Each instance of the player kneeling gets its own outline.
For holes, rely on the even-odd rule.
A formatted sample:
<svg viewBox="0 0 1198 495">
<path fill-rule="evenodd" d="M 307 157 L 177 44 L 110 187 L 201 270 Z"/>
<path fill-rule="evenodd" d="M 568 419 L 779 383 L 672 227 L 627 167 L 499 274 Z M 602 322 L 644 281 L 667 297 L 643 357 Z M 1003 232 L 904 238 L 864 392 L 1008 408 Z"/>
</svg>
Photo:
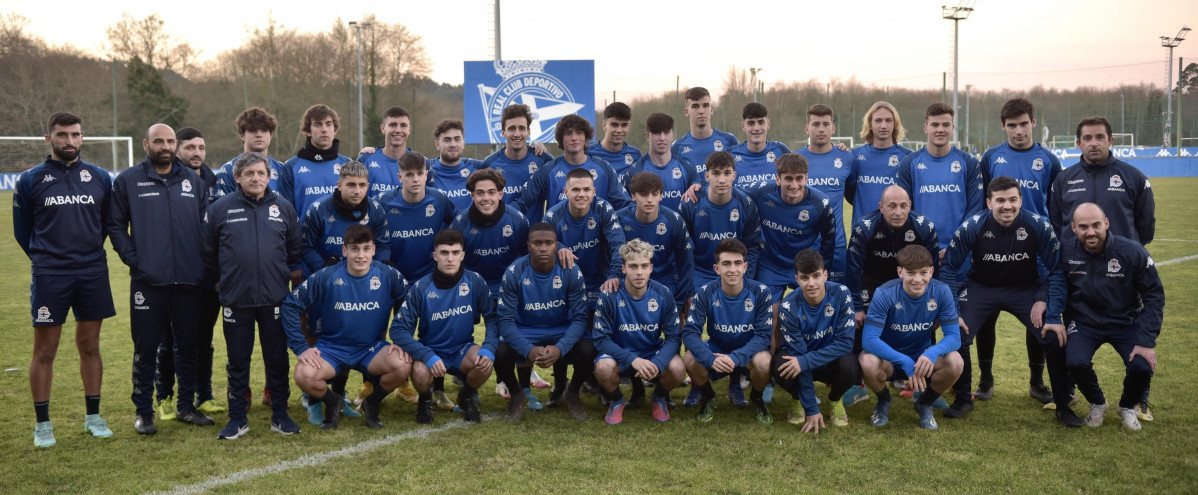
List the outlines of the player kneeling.
<svg viewBox="0 0 1198 495">
<path fill-rule="evenodd" d="M 801 431 L 818 433 L 820 428 L 826 426 L 819 409 L 813 382 L 817 380 L 829 385 L 828 399 L 832 405 L 831 422 L 837 426 L 847 426 L 848 422 L 842 399 L 846 391 L 858 381 L 860 373 L 857 357 L 853 352 L 855 325 L 853 304 L 850 292 L 844 285 L 828 281 L 828 272 L 819 253 L 809 249 L 798 252 L 794 260 L 798 290 L 790 293 L 780 303 L 776 338 L 777 346 L 771 367 L 774 378 L 779 386 L 791 394 L 795 401 L 788 418 L 789 423 L 804 425 Z"/>
<path fill-rule="evenodd" d="M 303 283 L 283 302 L 282 311 L 289 346 L 298 359 L 294 376 L 296 384 L 314 401 L 322 401 L 325 413 L 321 428 L 327 430 L 337 428 L 343 399 L 325 383 L 352 367 L 378 382 L 364 402 L 366 426 L 380 429 L 379 404 L 384 397 L 407 380 L 411 370 L 411 358 L 402 349 L 384 340 L 391 314 L 403 300 L 407 286 L 397 270 L 380 262 L 372 261 L 375 249 L 373 232 L 365 225 L 351 225 L 343 234 L 342 261 L 318 271 Z M 313 346 L 309 347 L 300 328 L 300 314 L 311 308 L 318 309 L 323 318 L 323 330 Z"/>
<path fill-rule="evenodd" d="M 625 278 L 616 291 L 602 294 L 596 304 L 594 323 L 595 346 L 599 354 L 595 362 L 595 376 L 610 404 L 605 421 L 612 425 L 621 423 L 626 402 L 620 388 L 620 378 L 633 376 L 655 383 L 652 417 L 661 423 L 670 419 L 667 403 L 669 392 L 682 383 L 685 372 L 684 365 L 678 354 L 680 343 L 679 317 L 672 293 L 663 285 L 651 280 L 653 249 L 647 242 L 636 239 L 625 244 L 620 250 Z"/>
<path fill-rule="evenodd" d="M 749 374 L 752 387 L 751 399 L 754 406 L 756 419 L 764 424 L 772 424 L 772 417 L 763 399 L 763 392 L 770 379 L 770 357 L 768 351 L 772 329 L 772 302 L 770 290 L 758 282 L 745 279 L 747 248 L 739 239 L 730 238 L 720 241 L 715 250 L 715 263 L 713 268 L 719 279 L 703 286 L 695 296 L 684 327 L 683 336 L 687 349 L 683 361 L 694 386 L 700 391 L 700 412 L 696 419 L 702 423 L 713 420 L 715 392 L 710 383 L 736 372 Z M 709 341 L 701 340 L 706 326 Z"/>
</svg>

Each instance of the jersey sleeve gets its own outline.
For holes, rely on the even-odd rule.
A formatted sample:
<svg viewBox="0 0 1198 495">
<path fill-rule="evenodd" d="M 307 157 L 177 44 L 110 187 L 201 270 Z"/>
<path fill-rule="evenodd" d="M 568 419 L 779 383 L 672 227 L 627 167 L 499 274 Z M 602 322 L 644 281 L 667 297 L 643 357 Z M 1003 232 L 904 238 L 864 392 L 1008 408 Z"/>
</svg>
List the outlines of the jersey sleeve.
<svg viewBox="0 0 1198 495">
<path fill-rule="evenodd" d="M 1051 274 L 1055 272 L 1060 263 L 1061 247 L 1059 239 L 1055 234 L 1047 218 L 1040 217 L 1035 225 L 1039 232 L 1039 239 L 1038 254 L 1040 263 L 1045 267 L 1048 277 L 1042 281 L 1041 290 L 1047 292 L 1046 309 L 1044 322 L 1050 324 L 1062 324 L 1062 314 L 1065 308 L 1066 296 L 1063 291 L 1054 291 L 1050 280 Z"/>
<path fill-rule="evenodd" d="M 1141 173 L 1140 177 L 1143 181 L 1142 189 L 1137 193 L 1134 206 L 1134 214 L 1135 226 L 1139 239 L 1140 244 L 1147 245 L 1153 240 L 1155 232 L 1155 204 L 1154 195 L 1151 187 L 1150 180 Z"/>
<path fill-rule="evenodd" d="M 294 201 L 294 166 L 296 158 L 292 158 L 285 163 L 279 168 L 277 186 L 278 184 L 278 194 L 288 201 Z"/>
<path fill-rule="evenodd" d="M 934 285 L 929 288 L 936 291 L 933 295 L 943 302 L 939 306 L 938 317 L 943 335 L 942 339 L 921 354 L 927 357 L 934 363 L 940 356 L 959 350 L 961 343 L 959 317 L 955 300 L 947 287 Z"/>
<path fill-rule="evenodd" d="M 496 325 L 499 335 L 514 350 L 523 357 L 527 357 L 533 346 L 522 334 L 516 324 L 521 289 L 519 282 L 520 274 L 516 273 L 516 265 L 512 265 L 504 270 L 499 289 L 499 296 L 496 311 Z"/>
<path fill-rule="evenodd" d="M 846 273 L 844 283 L 850 292 L 854 311 L 864 311 L 864 299 L 861 294 L 861 280 L 864 268 L 864 259 L 867 253 L 868 240 L 873 234 L 872 229 L 867 229 L 862 221 L 863 217 L 856 220 L 851 230 L 852 234 L 850 238 L 847 250 Z"/>
<path fill-rule="evenodd" d="M 664 297 L 661 305 L 659 325 L 664 335 L 664 340 L 660 350 L 651 360 L 660 372 L 664 372 L 673 358 L 677 356 L 681 346 L 681 333 L 680 320 L 678 308 L 671 297 Z"/>
<path fill-rule="evenodd" d="M 802 370 L 815 369 L 826 365 L 852 351 L 855 331 L 855 322 L 853 308 L 847 288 L 840 286 L 836 292 L 831 294 L 825 299 L 834 303 L 835 317 L 830 321 L 829 326 L 835 337 L 831 344 L 799 356 L 800 365 Z"/>
<path fill-rule="evenodd" d="M 681 305 L 685 302 L 693 287 L 694 267 L 694 246 L 687 229 L 680 216 L 675 212 L 670 212 L 672 216 L 673 250 L 678 267 L 678 271 L 675 275 L 676 281 L 674 298 L 676 305 Z"/>
<path fill-rule="evenodd" d="M 608 247 L 610 260 L 608 273 L 606 279 L 620 279 L 622 274 L 622 258 L 619 253 L 620 250 L 626 242 L 626 238 L 618 217 L 615 211 L 608 203 L 596 201 L 596 206 L 601 207 L 601 211 L 596 212 Z"/>
<path fill-rule="evenodd" d="M 863 350 L 901 367 L 908 375 L 914 374 L 914 361 L 905 355 L 895 350 L 881 339 L 881 334 L 887 318 L 887 312 L 891 309 L 892 303 L 890 295 L 891 291 L 877 290 L 868 312 L 863 330 L 862 343 Z"/>
<path fill-rule="evenodd" d="M 758 352 L 769 350 L 773 329 L 772 293 L 763 286 L 759 286 L 757 290 L 747 296 L 754 300 L 754 330 L 750 341 L 740 348 L 730 353 L 730 357 L 738 367 L 746 367 Z"/>
<path fill-rule="evenodd" d="M 301 327 L 300 315 L 316 302 L 323 300 L 324 292 L 323 282 L 325 278 L 323 270 L 314 274 L 302 283 L 283 300 L 280 311 L 288 346 L 297 357 L 309 348 Z"/>
<path fill-rule="evenodd" d="M 819 413 L 818 402 L 816 397 L 812 370 L 802 364 L 803 358 L 808 352 L 806 341 L 802 327 L 802 323 L 794 314 L 788 302 L 784 302 L 779 312 L 780 327 L 786 341 L 786 346 L 789 354 L 799 360 L 800 366 L 800 373 L 796 380 L 798 389 L 798 397 L 806 415 L 814 415 Z M 797 298 L 794 303 L 803 304 L 801 298 Z"/>
<path fill-rule="evenodd" d="M 568 353 L 582 337 L 586 331 L 588 320 L 589 306 L 586 300 L 586 291 L 585 280 L 579 268 L 576 266 L 570 269 L 564 269 L 562 273 L 567 273 L 566 290 L 566 300 L 570 315 L 570 323 L 565 333 L 558 341 L 556 345 L 563 356 Z"/>
<path fill-rule="evenodd" d="M 746 276 L 750 278 L 755 274 L 763 245 L 763 238 L 760 215 L 755 201 L 746 195 L 743 205 L 745 212 L 745 226 L 741 233 L 743 242 L 747 248 L 746 263 Z"/>
<path fill-rule="evenodd" d="M 966 197 L 967 201 L 966 210 L 966 215 L 979 212 L 985 209 L 985 194 L 982 173 L 981 169 L 976 158 L 971 155 L 966 153 L 966 168 L 968 175 L 966 178 Z"/>
<path fill-rule="evenodd" d="M 820 245 L 819 250 L 825 267 L 834 267 L 833 263 L 836 253 L 836 241 L 839 236 L 836 227 L 836 219 L 834 209 L 830 204 L 830 200 L 825 196 L 819 205 L 822 209 L 819 214 L 819 221 L 817 225 L 820 236 Z M 840 284 L 841 280 L 831 280 Z"/>
<path fill-rule="evenodd" d="M 33 226 L 32 207 L 31 197 L 32 191 L 31 175 L 27 172 L 21 174 L 18 178 L 14 192 L 12 213 L 13 219 L 14 236 L 17 242 L 28 257 Z"/>
<path fill-rule="evenodd" d="M 948 246 L 938 278 L 949 286 L 954 302 L 959 295 L 960 285 L 959 271 L 970 257 L 976 238 L 977 231 L 980 227 L 982 219 L 976 215 L 967 218 L 956 230 Z"/>
<path fill-rule="evenodd" d="M 1133 275 L 1135 288 L 1143 303 L 1143 309 L 1136 320 L 1139 330 L 1135 340 L 1136 345 L 1144 347 L 1156 348 L 1156 340 L 1160 333 L 1162 324 L 1165 301 L 1165 292 L 1154 262 L 1146 250 L 1140 249 L 1144 256 L 1140 259 L 1142 263 Z"/>
<path fill-rule="evenodd" d="M 137 256 L 135 246 L 128 230 L 131 217 L 130 207 L 126 182 L 118 176 L 118 180 L 114 182 L 112 190 L 108 194 L 111 199 L 106 218 L 106 229 L 114 250 L 125 264 L 135 269 L 137 265 Z"/>
<path fill-rule="evenodd" d="M 308 208 L 303 217 L 302 228 L 302 253 L 303 263 L 308 273 L 313 273 L 321 269 L 324 265 L 324 258 L 319 250 L 323 242 L 322 238 L 324 233 L 325 219 L 319 210 L 321 202 L 319 201 L 314 203 Z"/>
<path fill-rule="evenodd" d="M 475 307 L 478 315 L 482 318 L 484 325 L 484 339 L 478 354 L 494 360 L 499 337 L 495 304 L 487 284 L 480 275 L 476 274 L 472 282 L 474 286 L 472 290 L 475 297 Z"/>
<path fill-rule="evenodd" d="M 896 173 L 894 185 L 897 185 L 906 191 L 909 198 L 915 199 L 912 183 L 911 171 L 913 159 L 916 154 L 912 153 L 905 156 L 900 162 Z"/>
<path fill-rule="evenodd" d="M 602 294 L 596 304 L 593 322 L 594 344 L 598 353 L 610 356 L 623 368 L 627 368 L 637 356 L 631 352 L 621 347 L 612 340 L 612 336 L 616 329 L 617 300 L 619 296 L 619 291 L 608 294 Z"/>
<path fill-rule="evenodd" d="M 549 182 L 550 167 L 541 167 L 528 179 L 520 196 L 515 199 L 512 204 L 519 212 L 527 214 L 532 210 L 540 208 L 545 201 L 546 194 Z"/>
<path fill-rule="evenodd" d="M 375 252 L 373 259 L 387 264 L 391 263 L 390 235 L 387 216 L 381 205 L 377 200 L 367 199 L 371 203 L 370 214 L 371 215 L 370 222 L 374 237 L 375 247 Z"/>
<path fill-rule="evenodd" d="M 611 203 L 615 209 L 619 209 L 629 205 L 633 204 L 623 184 L 619 181 L 616 173 L 609 163 L 600 159 L 594 159 L 603 169 L 609 179 L 607 182 L 607 201 Z"/>
<path fill-rule="evenodd" d="M 714 357 L 710 349 L 702 339 L 703 333 L 708 317 L 708 312 L 711 308 L 709 290 L 700 290 L 694 297 L 683 328 L 682 338 L 687 350 L 691 352 L 693 358 L 705 368 L 709 368 L 713 365 Z"/>
<path fill-rule="evenodd" d="M 415 334 L 424 303 L 422 285 L 417 283 L 410 288 L 407 295 L 389 329 L 389 336 L 392 342 L 416 359 L 431 367 L 440 359 L 433 351 L 415 338 Z"/>
</svg>

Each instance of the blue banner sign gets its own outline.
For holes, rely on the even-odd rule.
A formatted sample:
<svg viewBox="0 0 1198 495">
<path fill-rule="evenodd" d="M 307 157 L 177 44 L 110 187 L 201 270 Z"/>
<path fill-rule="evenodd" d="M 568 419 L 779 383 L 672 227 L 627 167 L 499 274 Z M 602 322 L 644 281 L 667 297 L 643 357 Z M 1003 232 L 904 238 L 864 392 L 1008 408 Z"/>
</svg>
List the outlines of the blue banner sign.
<svg viewBox="0 0 1198 495">
<path fill-rule="evenodd" d="M 464 63 L 464 109 L 465 141 L 470 144 L 489 144 L 504 143 L 501 118 L 504 108 L 513 104 L 529 105 L 533 115 L 533 122 L 529 123 L 530 140 L 547 143 L 554 142 L 554 130 L 557 122 L 567 114 L 580 114 L 594 125 L 594 112 L 590 110 L 594 99 L 594 60 L 539 61 L 535 60 L 506 60 L 502 61 L 468 61 Z"/>
</svg>

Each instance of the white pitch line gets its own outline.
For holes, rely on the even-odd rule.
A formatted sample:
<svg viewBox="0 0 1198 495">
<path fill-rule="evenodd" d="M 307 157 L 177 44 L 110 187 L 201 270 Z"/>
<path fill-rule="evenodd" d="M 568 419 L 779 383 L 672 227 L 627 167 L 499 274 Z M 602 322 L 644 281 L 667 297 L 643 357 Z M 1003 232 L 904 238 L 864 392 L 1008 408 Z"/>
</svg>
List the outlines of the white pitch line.
<svg viewBox="0 0 1198 495">
<path fill-rule="evenodd" d="M 1195 259 L 1198 259 L 1198 254 L 1194 254 L 1196 255 L 1191 255 L 1177 258 L 1168 260 L 1161 262 L 1156 263 L 1156 266 L 1163 266 L 1187 261 Z"/>
<path fill-rule="evenodd" d="M 305 455 L 296 459 L 269 466 L 241 471 L 208 480 L 197 484 L 177 486 L 168 491 L 160 492 L 152 492 L 153 494 L 174 495 L 193 494 L 205 492 L 211 489 L 245 481 L 298 468 L 320 465 L 335 459 L 364 453 L 408 439 L 423 439 L 433 434 L 469 425 L 461 419 L 436 427 L 425 427 L 403 433 L 366 441 L 334 451 Z M 490 420 L 491 416 L 483 419 Z"/>
<path fill-rule="evenodd" d="M 1174 242 L 1198 243 L 1198 239 L 1178 239 L 1164 238 L 1162 239 L 1154 239 L 1154 241 Z"/>
</svg>

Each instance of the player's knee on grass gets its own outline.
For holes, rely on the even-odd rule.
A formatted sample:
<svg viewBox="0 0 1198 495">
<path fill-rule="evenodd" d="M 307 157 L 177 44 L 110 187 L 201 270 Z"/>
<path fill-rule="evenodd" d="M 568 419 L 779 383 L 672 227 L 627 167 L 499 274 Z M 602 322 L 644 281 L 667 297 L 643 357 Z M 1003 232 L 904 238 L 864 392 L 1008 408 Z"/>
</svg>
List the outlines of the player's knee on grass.
<svg viewBox="0 0 1198 495">
<path fill-rule="evenodd" d="M 619 375 L 620 369 L 618 364 L 614 359 L 608 358 L 598 360 L 595 364 L 594 376 L 604 390 L 611 391 L 618 387 L 619 381 Z"/>
<path fill-rule="evenodd" d="M 420 393 L 424 393 L 428 391 L 431 386 L 433 379 L 432 374 L 425 362 L 413 360 L 412 364 L 411 379 L 413 387 Z"/>
<path fill-rule="evenodd" d="M 963 370 L 963 361 L 961 355 L 957 352 L 948 352 L 935 360 L 933 373 L 942 372 L 952 377 L 954 380 L 959 377 Z"/>
<path fill-rule="evenodd" d="M 675 355 L 671 359 L 665 369 L 661 371 L 661 376 L 659 383 L 667 389 L 672 389 L 681 384 L 685 376 L 685 369 L 682 360 L 679 356 Z"/>
<path fill-rule="evenodd" d="M 771 355 L 766 351 L 761 351 L 752 356 L 751 360 L 748 366 L 751 377 L 764 375 L 768 377 L 771 370 Z"/>
</svg>

